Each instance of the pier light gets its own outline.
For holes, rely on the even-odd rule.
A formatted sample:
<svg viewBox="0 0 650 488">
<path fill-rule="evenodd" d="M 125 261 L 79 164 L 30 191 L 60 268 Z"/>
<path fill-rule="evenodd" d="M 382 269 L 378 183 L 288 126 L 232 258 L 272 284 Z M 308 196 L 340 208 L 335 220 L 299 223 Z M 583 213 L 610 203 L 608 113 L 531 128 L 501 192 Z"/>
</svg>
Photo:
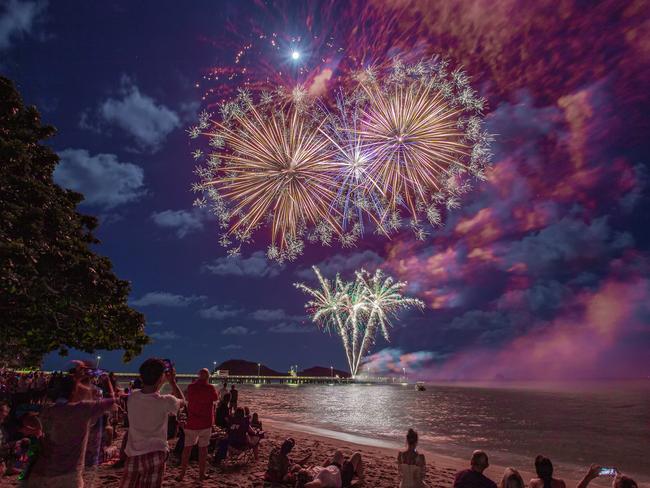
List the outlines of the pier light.
<svg viewBox="0 0 650 488">
<path fill-rule="evenodd" d="M 258 369 L 258 377 L 262 376 L 261 375 L 260 373 L 261 363 L 257 363 Z"/>
<path fill-rule="evenodd" d="M 100 362 L 101 358 L 102 357 L 98 355 L 96 358 L 96 367 L 98 370 Z"/>
</svg>

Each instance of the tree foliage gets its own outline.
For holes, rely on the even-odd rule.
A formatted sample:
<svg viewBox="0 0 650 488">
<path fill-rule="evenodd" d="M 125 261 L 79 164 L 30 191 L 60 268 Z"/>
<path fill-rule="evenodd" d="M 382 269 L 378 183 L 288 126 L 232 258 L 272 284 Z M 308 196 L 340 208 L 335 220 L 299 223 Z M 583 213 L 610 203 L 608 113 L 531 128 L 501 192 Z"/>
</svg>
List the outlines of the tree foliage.
<svg viewBox="0 0 650 488">
<path fill-rule="evenodd" d="M 110 260 L 93 252 L 91 246 L 99 242 L 93 233 L 97 226 L 96 218 L 78 212 L 77 205 L 84 199 L 81 194 L 61 188 L 53 182 L 53 173 L 59 159 L 55 152 L 40 142 L 56 133 L 54 127 L 41 125 L 39 112 L 33 107 L 25 107 L 21 98 L 10 80 L 0 77 L 0 363 L 15 365 L 37 365 L 46 353 L 57 350 L 64 355 L 71 347 L 89 352 L 99 349 L 123 349 L 125 361 L 137 355 L 148 341 L 144 331 L 144 316 L 127 305 L 130 284 L 114 276 Z"/>
</svg>

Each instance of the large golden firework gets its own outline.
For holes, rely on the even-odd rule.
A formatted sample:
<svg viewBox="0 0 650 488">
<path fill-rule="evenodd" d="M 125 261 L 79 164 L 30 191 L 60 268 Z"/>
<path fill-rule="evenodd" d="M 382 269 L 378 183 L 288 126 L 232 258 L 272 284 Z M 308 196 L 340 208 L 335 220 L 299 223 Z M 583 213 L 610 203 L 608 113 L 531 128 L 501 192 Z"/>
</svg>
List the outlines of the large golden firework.
<svg viewBox="0 0 650 488">
<path fill-rule="evenodd" d="M 245 113 L 235 115 L 229 124 L 215 123 L 226 149 L 218 154 L 224 165 L 212 179 L 204 182 L 204 187 L 214 186 L 220 194 L 232 203 L 228 211 L 230 218 L 229 234 L 248 235 L 268 218 L 271 222 L 271 243 L 283 252 L 289 243 L 298 239 L 305 226 L 326 222 L 329 227 L 336 230 L 340 228 L 330 204 L 335 197 L 334 176 L 337 170 L 330 143 L 319 131 L 319 126 L 310 122 L 296 110 L 263 112 L 251 105 Z"/>
<path fill-rule="evenodd" d="M 449 72 L 445 61 L 430 60 L 407 66 L 395 60 L 392 68 L 365 69 L 355 77 L 356 87 L 342 87 L 335 108 L 324 99 L 317 103 L 300 85 L 290 94 L 281 88 L 255 95 L 241 88 L 237 97 L 221 104 L 219 122 L 212 121 L 212 114 L 201 112 L 198 124 L 188 130 L 191 138 L 207 135 L 211 149 L 207 152 L 197 148 L 192 154 L 200 163 L 196 171 L 201 181 L 193 186 L 201 195 L 194 203 L 212 211 L 225 231 L 219 242 L 233 254 L 239 254 L 242 244 L 251 241 L 255 230 L 268 224 L 271 229 L 267 257 L 280 261 L 296 259 L 303 251 L 305 241 L 331 245 L 336 239 L 343 247 L 355 246 L 367 226 L 375 232 L 388 236 L 409 224 L 418 239 L 425 239 L 431 228 L 441 224 L 444 213 L 460 206 L 461 197 L 471 188 L 470 178 L 482 179 L 490 158 L 491 137 L 483 128 L 483 101 L 469 85 L 469 78 L 460 70 Z"/>
<path fill-rule="evenodd" d="M 371 162 L 369 170 L 374 176 L 387 195 L 391 210 L 404 206 L 408 208 L 414 221 L 418 221 L 418 205 L 430 201 L 433 194 L 442 192 L 458 170 L 466 170 L 467 166 L 462 162 L 469 159 L 472 147 L 464 142 L 464 132 L 458 127 L 458 120 L 464 110 L 457 108 L 452 108 L 441 92 L 416 79 L 405 83 L 392 83 L 387 86 L 382 86 L 376 83 L 362 83 L 361 87 L 365 94 L 366 103 L 362 105 L 360 118 L 362 122 L 357 132 L 364 142 L 366 151 Z"/>
</svg>

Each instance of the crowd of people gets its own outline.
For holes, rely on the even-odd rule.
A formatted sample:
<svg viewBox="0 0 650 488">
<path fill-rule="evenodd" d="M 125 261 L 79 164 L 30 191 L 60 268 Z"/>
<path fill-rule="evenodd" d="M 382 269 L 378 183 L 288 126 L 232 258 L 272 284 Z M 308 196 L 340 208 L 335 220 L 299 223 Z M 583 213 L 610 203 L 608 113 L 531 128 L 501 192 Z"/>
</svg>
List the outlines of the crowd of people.
<svg viewBox="0 0 650 488">
<path fill-rule="evenodd" d="M 97 465 L 110 462 L 122 471 L 120 487 L 125 488 L 145 488 L 162 486 L 170 450 L 170 440 L 176 440 L 173 452 L 181 465 L 176 481 L 185 480 L 190 462 L 195 458 L 198 462 L 198 483 L 209 478 L 208 463 L 218 466 L 229 458 L 249 455 L 254 459 L 258 459 L 260 443 L 265 437 L 259 415 L 239 405 L 239 392 L 234 384 L 224 383 L 220 390 L 210 383 L 210 370 L 201 369 L 184 393 L 177 383 L 173 364 L 166 360 L 149 358 L 140 366 L 138 379 L 122 389 L 113 375 L 76 360 L 67 373 L 22 373 L 10 370 L 0 370 L 0 468 L 3 476 L 17 476 L 25 488 L 96 487 Z M 346 459 L 341 451 L 335 451 L 321 464 L 310 463 L 311 452 L 297 461 L 289 457 L 297 442 L 291 437 L 278 445 L 271 448 L 263 480 L 270 485 L 303 488 L 345 488 L 364 479 L 365 470 L 363 458 L 358 452 Z M 406 449 L 396 455 L 400 488 L 423 488 L 427 486 L 425 457 L 418 449 L 418 434 L 410 428 L 406 435 Z M 452 488 L 497 488 L 497 484 L 483 474 L 489 465 L 488 456 L 484 451 L 474 451 L 469 468 L 456 473 Z M 551 459 L 538 455 L 534 464 L 537 477 L 529 481 L 528 488 L 566 488 L 564 481 L 555 477 Z M 498 488 L 524 488 L 526 485 L 517 469 L 506 468 Z M 619 473 L 607 473 L 613 476 L 612 488 L 638 488 L 635 481 Z M 603 474 L 599 466 L 593 465 L 576 488 L 586 488 L 592 480 Z M 114 442 L 118 428 L 124 432 L 120 443 Z M 172 393 L 164 394 L 160 391 L 166 382 Z"/>
</svg>

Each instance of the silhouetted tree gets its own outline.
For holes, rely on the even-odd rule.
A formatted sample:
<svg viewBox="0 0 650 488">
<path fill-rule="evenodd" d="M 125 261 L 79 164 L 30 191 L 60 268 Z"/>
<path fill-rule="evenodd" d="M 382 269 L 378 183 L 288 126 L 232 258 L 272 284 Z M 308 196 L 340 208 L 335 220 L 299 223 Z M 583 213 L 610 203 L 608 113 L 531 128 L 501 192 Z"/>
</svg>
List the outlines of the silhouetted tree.
<svg viewBox="0 0 650 488">
<path fill-rule="evenodd" d="M 40 116 L 35 107 L 25 107 L 11 80 L 0 77 L 0 362 L 13 365 L 37 365 L 46 353 L 57 350 L 64 355 L 71 347 L 91 352 L 97 349 L 123 349 L 125 361 L 137 355 L 148 341 L 144 331 L 144 316 L 126 305 L 131 284 L 114 276 L 110 260 L 94 253 L 90 246 L 99 242 L 92 233 L 97 226 L 96 218 L 79 213 L 76 206 L 84 199 L 81 194 L 61 188 L 53 182 L 53 172 L 60 159 L 54 151 L 39 142 L 55 134 L 54 127 L 41 125 Z"/>
</svg>

